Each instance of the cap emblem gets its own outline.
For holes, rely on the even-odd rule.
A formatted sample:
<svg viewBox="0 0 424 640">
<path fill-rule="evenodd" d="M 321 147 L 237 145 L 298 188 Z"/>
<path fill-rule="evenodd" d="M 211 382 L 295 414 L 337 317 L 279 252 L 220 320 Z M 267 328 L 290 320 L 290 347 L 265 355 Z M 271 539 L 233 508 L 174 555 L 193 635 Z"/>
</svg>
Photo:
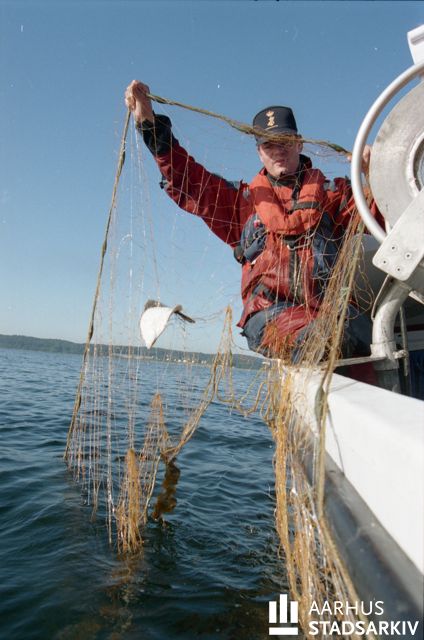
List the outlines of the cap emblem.
<svg viewBox="0 0 424 640">
<path fill-rule="evenodd" d="M 266 112 L 266 116 L 268 117 L 267 128 L 274 127 L 275 125 L 275 116 L 274 111 L 271 110 Z"/>
</svg>

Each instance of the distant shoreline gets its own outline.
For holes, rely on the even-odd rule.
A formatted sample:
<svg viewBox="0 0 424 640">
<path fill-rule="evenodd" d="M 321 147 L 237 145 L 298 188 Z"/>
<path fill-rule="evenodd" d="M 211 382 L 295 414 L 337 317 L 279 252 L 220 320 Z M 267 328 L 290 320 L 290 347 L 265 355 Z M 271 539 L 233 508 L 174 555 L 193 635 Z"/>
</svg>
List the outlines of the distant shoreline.
<svg viewBox="0 0 424 640">
<path fill-rule="evenodd" d="M 85 347 L 84 343 L 77 343 L 70 341 L 58 339 L 48 339 L 19 335 L 10 335 L 0 334 L 0 349 L 16 349 L 82 355 Z M 180 363 L 209 365 L 215 359 L 215 354 L 207 354 L 200 352 L 192 352 L 159 348 L 133 347 L 130 352 L 137 358 L 149 360 Z M 248 355 L 232 354 L 233 367 L 249 369 L 260 369 L 263 364 L 263 359 Z M 116 345 L 113 353 L 118 357 L 128 357 L 129 347 Z M 108 350 L 108 345 L 97 345 L 98 349 L 107 356 Z"/>
</svg>

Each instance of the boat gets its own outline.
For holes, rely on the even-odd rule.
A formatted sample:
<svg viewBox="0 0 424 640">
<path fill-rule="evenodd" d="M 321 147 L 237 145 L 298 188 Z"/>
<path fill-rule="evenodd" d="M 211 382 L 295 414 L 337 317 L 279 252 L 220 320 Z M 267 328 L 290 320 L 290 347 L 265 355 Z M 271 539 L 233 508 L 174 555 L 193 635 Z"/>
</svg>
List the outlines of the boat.
<svg viewBox="0 0 424 640">
<path fill-rule="evenodd" d="M 424 192 L 424 25 L 407 33 L 414 64 L 390 84 L 372 106 L 359 129 L 352 156 L 352 187 L 359 212 L 370 234 L 364 241 L 364 258 L 366 271 L 377 294 L 373 318 L 373 336 L 370 356 L 340 361 L 328 387 L 325 435 L 325 462 L 324 513 L 338 552 L 351 577 L 356 593 L 363 602 L 383 602 L 384 619 L 393 623 L 415 621 L 417 625 L 394 627 L 403 631 L 402 637 L 422 638 L 424 551 Z M 293 396 L 313 438 L 317 438 L 320 431 L 319 395 L 322 390 L 322 371 L 296 372 L 294 383 L 298 390 Z M 371 215 L 364 192 L 361 174 L 362 152 L 375 122 L 390 102 L 415 78 L 419 83 L 398 101 L 383 121 L 373 144 L 369 180 L 372 193 L 386 222 L 386 229 L 382 228 Z M 358 365 L 371 369 L 373 374 L 371 383 L 358 380 L 351 373 Z M 316 461 L 307 453 L 302 461 L 312 484 Z M 375 621 L 381 620 L 381 611 L 372 610 L 368 618 Z"/>
</svg>

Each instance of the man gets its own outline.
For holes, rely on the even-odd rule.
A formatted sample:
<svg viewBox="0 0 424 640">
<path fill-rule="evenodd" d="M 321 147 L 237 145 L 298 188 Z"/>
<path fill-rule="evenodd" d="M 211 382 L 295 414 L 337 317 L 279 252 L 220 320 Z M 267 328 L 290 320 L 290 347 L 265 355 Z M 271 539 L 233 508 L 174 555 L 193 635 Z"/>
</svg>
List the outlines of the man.
<svg viewBox="0 0 424 640">
<path fill-rule="evenodd" d="M 239 324 L 250 348 L 267 356 L 278 356 L 289 348 L 295 361 L 297 350 L 316 316 L 340 247 L 345 229 L 355 209 L 350 183 L 346 178 L 337 178 L 331 182 L 302 153 L 302 144 L 292 109 L 283 106 L 267 107 L 254 117 L 258 155 L 264 167 L 250 183 L 229 183 L 223 178 L 209 172 L 188 155 L 173 136 L 170 118 L 154 114 L 149 97 L 149 86 L 134 80 L 125 91 L 125 103 L 133 112 L 136 124 L 147 146 L 154 156 L 163 177 L 161 184 L 172 199 L 184 210 L 200 217 L 220 239 L 233 247 L 235 257 L 242 266 L 241 292 L 244 308 Z M 342 348 L 344 357 L 369 354 L 370 322 L 349 305 Z M 370 157 L 370 147 L 364 151 L 363 170 L 367 170 Z M 275 135 L 281 136 L 277 142 L 271 138 Z"/>
</svg>

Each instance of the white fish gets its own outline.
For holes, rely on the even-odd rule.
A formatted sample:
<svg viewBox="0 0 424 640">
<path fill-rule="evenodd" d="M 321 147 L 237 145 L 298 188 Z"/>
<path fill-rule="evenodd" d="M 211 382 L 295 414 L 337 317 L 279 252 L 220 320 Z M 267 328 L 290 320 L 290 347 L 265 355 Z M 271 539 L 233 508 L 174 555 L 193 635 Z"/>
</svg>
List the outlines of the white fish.
<svg viewBox="0 0 424 640">
<path fill-rule="evenodd" d="M 147 348 L 150 349 L 165 329 L 172 315 L 175 314 L 183 320 L 187 322 L 194 323 L 193 319 L 183 313 L 181 304 L 173 307 L 167 307 L 158 301 L 148 300 L 145 305 L 140 320 L 140 330 L 142 338 Z"/>
</svg>

